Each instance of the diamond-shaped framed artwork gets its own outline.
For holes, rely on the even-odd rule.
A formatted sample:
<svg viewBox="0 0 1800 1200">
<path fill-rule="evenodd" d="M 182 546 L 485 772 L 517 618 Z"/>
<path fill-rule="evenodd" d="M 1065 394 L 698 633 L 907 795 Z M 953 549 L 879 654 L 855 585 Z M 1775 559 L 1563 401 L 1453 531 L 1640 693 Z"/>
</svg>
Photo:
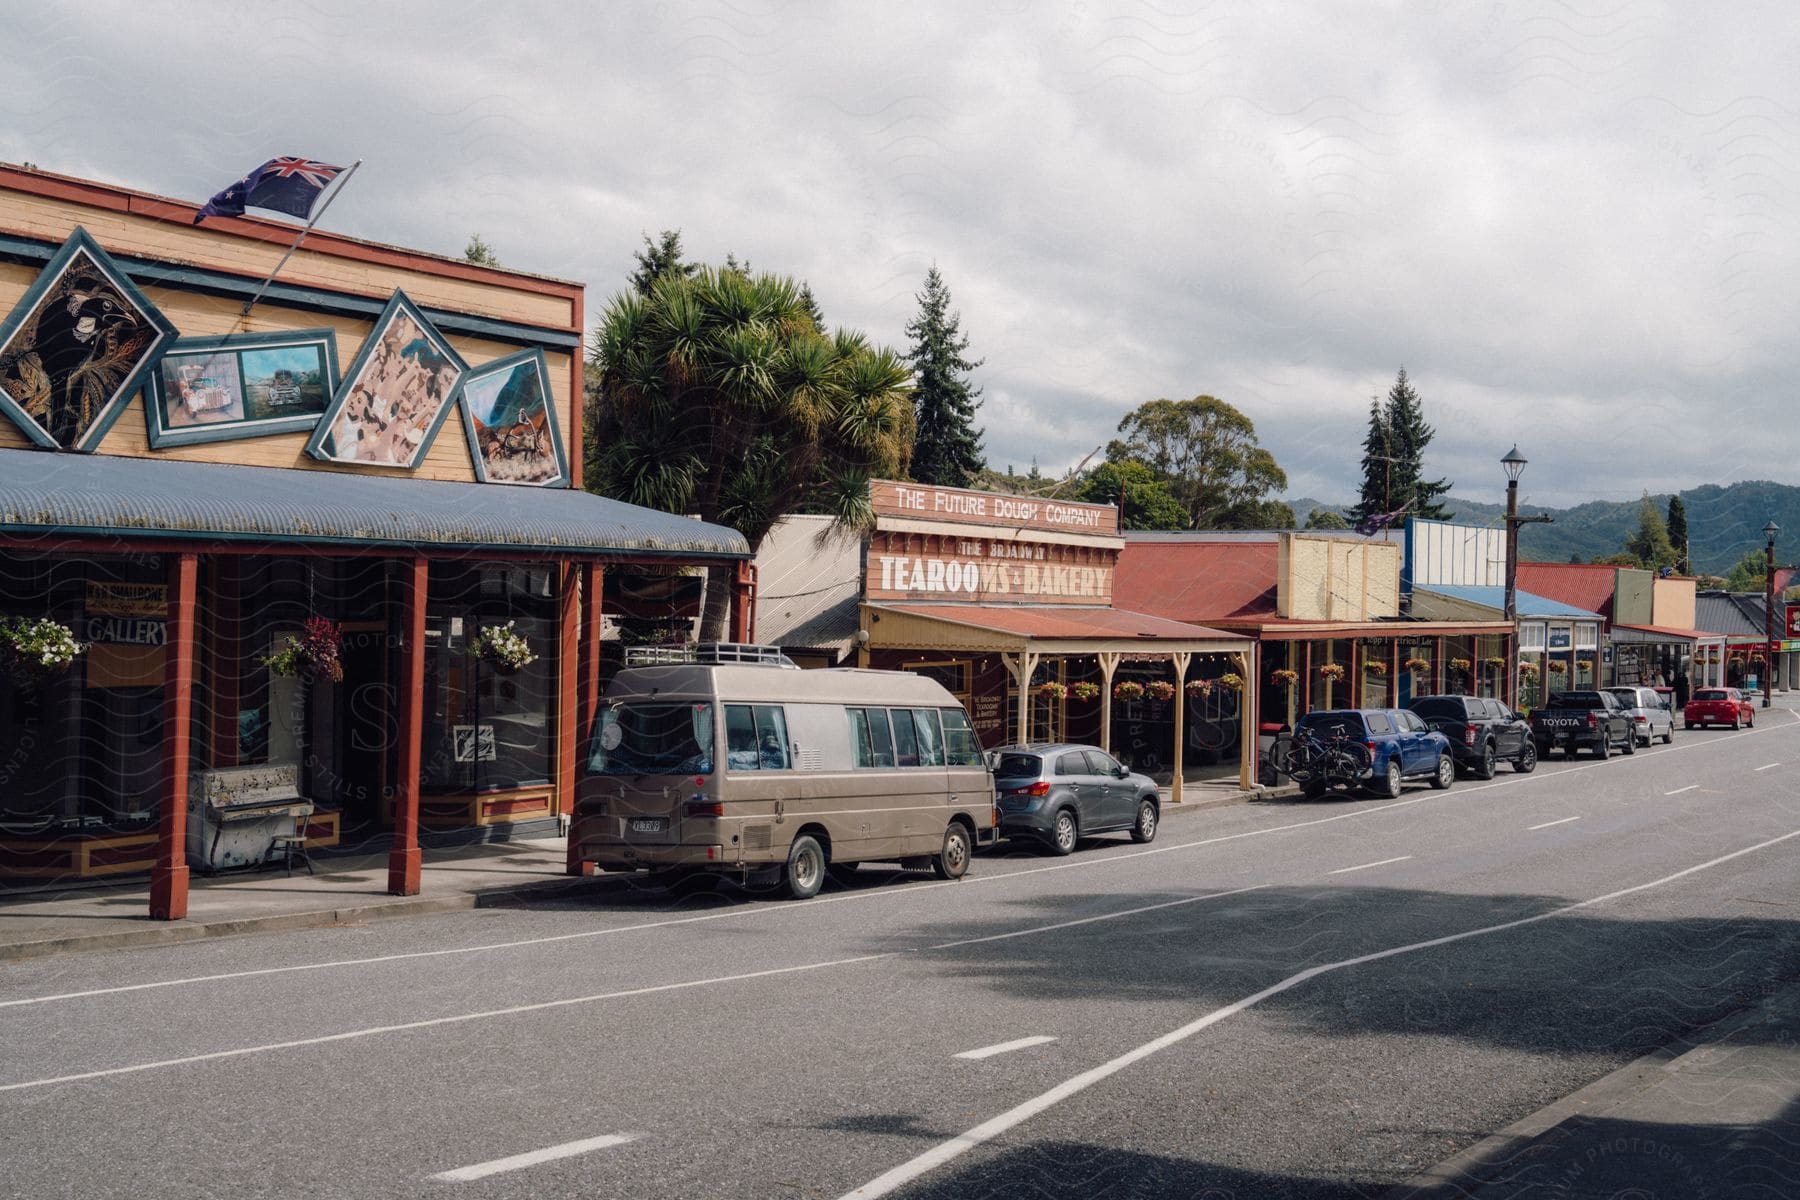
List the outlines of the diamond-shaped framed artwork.
<svg viewBox="0 0 1800 1200">
<path fill-rule="evenodd" d="M 568 486 L 569 476 L 544 354 L 540 348 L 509 355 L 471 369 L 463 381 L 459 406 L 477 476 L 481 482 L 546 487 Z"/>
<path fill-rule="evenodd" d="M 351 466 L 417 469 L 457 399 L 468 365 L 403 291 L 395 291 L 338 386 L 306 449 L 309 454 L 322 461 Z"/>
<path fill-rule="evenodd" d="M 91 451 L 109 430 L 178 332 L 84 229 L 77 227 L 0 325 L 0 410 L 36 444 L 46 448 Z"/>
</svg>

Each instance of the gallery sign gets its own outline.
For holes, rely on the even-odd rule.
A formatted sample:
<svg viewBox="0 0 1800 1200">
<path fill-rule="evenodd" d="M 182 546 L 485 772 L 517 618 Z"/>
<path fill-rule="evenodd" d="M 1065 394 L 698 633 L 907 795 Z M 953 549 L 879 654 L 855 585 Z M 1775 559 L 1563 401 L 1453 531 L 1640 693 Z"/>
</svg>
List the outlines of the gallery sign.
<svg viewBox="0 0 1800 1200">
<path fill-rule="evenodd" d="M 869 601 L 979 601 L 983 602 L 1111 604 L 1114 572 L 1112 557 L 1061 545 L 989 538 L 919 539 L 878 533 L 871 539 L 864 592 Z"/>
<path fill-rule="evenodd" d="M 1800 637 L 1800 604 L 1790 603 L 1785 606 L 1785 623 L 1786 637 L 1791 638 Z"/>
<path fill-rule="evenodd" d="M 1030 529 L 1107 536 L 1119 535 L 1118 509 L 1106 505 L 880 480 L 871 482 L 871 500 L 877 517 L 892 517 L 982 525 L 1005 530 Z"/>
</svg>

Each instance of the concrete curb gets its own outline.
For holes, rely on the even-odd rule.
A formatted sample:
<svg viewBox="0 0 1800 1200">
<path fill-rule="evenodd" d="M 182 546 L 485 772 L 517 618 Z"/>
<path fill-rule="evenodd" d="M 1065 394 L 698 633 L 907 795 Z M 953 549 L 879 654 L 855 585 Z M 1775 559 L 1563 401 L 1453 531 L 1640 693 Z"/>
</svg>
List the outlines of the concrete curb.
<svg viewBox="0 0 1800 1200">
<path fill-rule="evenodd" d="M 90 951 L 176 945 L 245 934 L 323 928 L 341 924 L 469 910 L 529 897 L 551 895 L 579 888 L 586 881 L 570 878 L 512 885 L 447 896 L 412 897 L 299 912 L 191 923 L 184 921 L 140 929 L 0 944 L 0 962 Z"/>
<path fill-rule="evenodd" d="M 1784 993 L 1780 990 L 1744 1009 L 1737 1011 L 1652 1051 L 1518 1121 L 1383 1193 L 1379 1200 L 1467 1200 L 1493 1181 L 1484 1176 L 1512 1161 L 1532 1143 L 1576 1116 L 1604 1114 L 1680 1071 L 1687 1060 L 1710 1054 L 1720 1044 L 1768 1018 L 1770 1009 Z"/>
</svg>

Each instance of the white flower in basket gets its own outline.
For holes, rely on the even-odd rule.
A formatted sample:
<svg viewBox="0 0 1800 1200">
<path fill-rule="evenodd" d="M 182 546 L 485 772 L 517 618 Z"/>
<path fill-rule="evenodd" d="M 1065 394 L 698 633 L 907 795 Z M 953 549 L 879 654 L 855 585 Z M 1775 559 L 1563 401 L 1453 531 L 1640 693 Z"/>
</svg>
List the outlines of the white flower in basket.
<svg viewBox="0 0 1800 1200">
<path fill-rule="evenodd" d="M 505 625 L 483 626 L 469 642 L 470 651 L 485 662 L 506 673 L 516 672 L 536 660 L 526 636 L 515 629 L 515 622 L 509 620 Z"/>
<path fill-rule="evenodd" d="M 0 668 L 22 680 L 45 676 L 69 667 L 88 647 L 76 640 L 73 631 L 67 626 L 50 619 L 18 617 L 0 618 Z"/>
</svg>

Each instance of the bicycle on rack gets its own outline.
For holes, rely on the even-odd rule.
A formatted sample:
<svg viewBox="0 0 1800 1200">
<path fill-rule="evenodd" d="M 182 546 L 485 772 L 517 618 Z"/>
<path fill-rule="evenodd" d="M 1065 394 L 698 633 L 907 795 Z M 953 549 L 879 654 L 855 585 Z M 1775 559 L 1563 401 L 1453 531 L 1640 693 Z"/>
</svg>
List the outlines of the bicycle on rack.
<svg viewBox="0 0 1800 1200">
<path fill-rule="evenodd" d="M 1353 788 L 1368 780 L 1372 764 L 1372 757 L 1366 743 L 1350 736 L 1348 728 L 1337 728 L 1328 733 L 1303 728 L 1297 734 L 1279 734 L 1269 752 L 1270 762 L 1276 771 L 1293 779 L 1308 799 L 1317 799 L 1336 787 Z"/>
</svg>

